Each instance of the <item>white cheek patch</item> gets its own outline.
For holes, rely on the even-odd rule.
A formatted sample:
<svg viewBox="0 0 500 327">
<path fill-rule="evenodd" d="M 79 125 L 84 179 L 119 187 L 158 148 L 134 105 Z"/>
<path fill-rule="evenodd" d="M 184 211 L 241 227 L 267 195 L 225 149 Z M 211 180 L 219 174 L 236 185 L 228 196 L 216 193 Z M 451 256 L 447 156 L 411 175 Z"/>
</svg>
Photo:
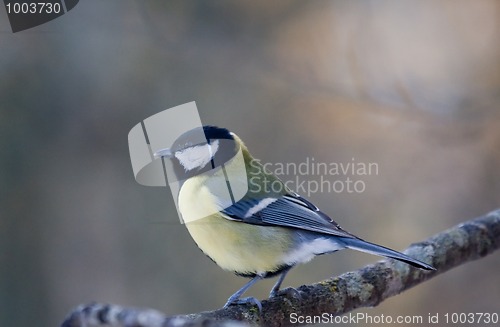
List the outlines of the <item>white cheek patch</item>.
<svg viewBox="0 0 500 327">
<path fill-rule="evenodd" d="M 196 168 L 199 169 L 204 168 L 212 159 L 217 151 L 219 147 L 219 140 L 216 140 L 210 144 L 205 144 L 187 148 L 183 150 L 175 152 L 175 156 L 187 172 Z"/>
<path fill-rule="evenodd" d="M 219 140 L 214 140 L 211 144 L 207 144 L 208 146 L 208 148 L 210 155 L 211 160 L 215 155 L 219 148 Z"/>
</svg>

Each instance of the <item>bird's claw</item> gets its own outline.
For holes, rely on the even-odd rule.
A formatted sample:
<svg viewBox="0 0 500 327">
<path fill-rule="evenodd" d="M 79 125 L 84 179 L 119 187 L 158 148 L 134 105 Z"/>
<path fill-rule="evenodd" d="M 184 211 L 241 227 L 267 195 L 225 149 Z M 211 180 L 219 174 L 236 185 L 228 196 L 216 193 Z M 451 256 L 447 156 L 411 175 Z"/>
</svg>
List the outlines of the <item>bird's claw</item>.
<svg viewBox="0 0 500 327">
<path fill-rule="evenodd" d="M 234 305 L 249 304 L 257 306 L 259 310 L 259 313 L 262 313 L 262 305 L 260 301 L 254 297 L 245 297 L 247 298 L 235 299 L 229 299 L 224 306 L 224 308 L 228 308 L 230 306 Z"/>
<path fill-rule="evenodd" d="M 299 299 L 299 301 L 302 297 L 301 294 L 297 289 L 290 287 L 280 290 L 272 290 L 270 294 L 270 298 L 279 296 L 280 295 L 285 295 L 286 297 L 290 297 Z"/>
</svg>

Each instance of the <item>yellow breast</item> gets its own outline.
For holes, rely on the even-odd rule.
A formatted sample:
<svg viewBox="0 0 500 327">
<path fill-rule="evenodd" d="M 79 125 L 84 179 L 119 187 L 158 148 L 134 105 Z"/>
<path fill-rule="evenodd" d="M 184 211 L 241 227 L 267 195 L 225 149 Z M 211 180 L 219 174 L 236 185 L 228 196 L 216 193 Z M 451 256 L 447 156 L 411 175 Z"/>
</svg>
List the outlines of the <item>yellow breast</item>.
<svg viewBox="0 0 500 327">
<path fill-rule="evenodd" d="M 190 179 L 184 183 L 179 194 L 179 208 L 188 229 L 192 237 L 202 251 L 218 264 L 221 268 L 243 274 L 255 274 L 275 271 L 285 264 L 283 258 L 290 246 L 292 238 L 292 232 L 287 228 L 252 225 L 223 218 L 219 213 L 203 217 L 204 213 L 210 213 L 217 212 L 216 200 L 210 189 L 210 176 L 195 179 Z"/>
</svg>

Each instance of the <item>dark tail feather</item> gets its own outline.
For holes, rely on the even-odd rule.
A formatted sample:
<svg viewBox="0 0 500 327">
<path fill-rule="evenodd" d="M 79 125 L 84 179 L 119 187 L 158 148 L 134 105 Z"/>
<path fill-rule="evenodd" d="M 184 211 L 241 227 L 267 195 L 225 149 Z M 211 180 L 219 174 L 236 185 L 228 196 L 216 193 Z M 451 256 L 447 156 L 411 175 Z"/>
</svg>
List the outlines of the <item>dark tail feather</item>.
<svg viewBox="0 0 500 327">
<path fill-rule="evenodd" d="M 421 261 L 412 258 L 404 254 L 388 248 L 359 239 L 355 238 L 341 238 L 342 242 L 344 243 L 347 248 L 359 251 L 376 255 L 381 256 L 392 258 L 406 263 L 421 269 L 430 270 L 436 270 L 435 268 Z"/>
</svg>

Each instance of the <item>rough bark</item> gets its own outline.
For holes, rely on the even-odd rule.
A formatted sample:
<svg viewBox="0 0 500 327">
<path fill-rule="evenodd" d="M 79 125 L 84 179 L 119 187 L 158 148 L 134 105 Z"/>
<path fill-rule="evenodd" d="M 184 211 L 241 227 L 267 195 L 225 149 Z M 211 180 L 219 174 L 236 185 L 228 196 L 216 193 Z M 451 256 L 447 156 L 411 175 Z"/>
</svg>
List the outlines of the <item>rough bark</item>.
<svg viewBox="0 0 500 327">
<path fill-rule="evenodd" d="M 281 292 L 279 296 L 262 302 L 262 313 L 255 306 L 234 306 L 229 308 L 180 316 L 166 316 L 158 311 L 124 308 L 115 305 L 97 304 L 84 305 L 75 309 L 63 323 L 63 327 L 87 327 L 108 323 L 112 326 L 141 327 L 200 326 L 246 326 L 250 325 L 281 326 L 290 325 L 290 314 L 313 316 L 327 312 L 333 315 L 341 315 L 357 308 L 376 306 L 387 298 L 400 293 L 431 278 L 469 261 L 478 259 L 492 253 L 500 247 L 500 208 L 484 216 L 465 222 L 418 243 L 413 244 L 404 252 L 415 258 L 431 264 L 438 270 L 434 271 L 424 271 L 394 260 L 387 260 L 310 285 L 305 285 L 298 288 L 299 299 L 290 292 Z"/>
</svg>

